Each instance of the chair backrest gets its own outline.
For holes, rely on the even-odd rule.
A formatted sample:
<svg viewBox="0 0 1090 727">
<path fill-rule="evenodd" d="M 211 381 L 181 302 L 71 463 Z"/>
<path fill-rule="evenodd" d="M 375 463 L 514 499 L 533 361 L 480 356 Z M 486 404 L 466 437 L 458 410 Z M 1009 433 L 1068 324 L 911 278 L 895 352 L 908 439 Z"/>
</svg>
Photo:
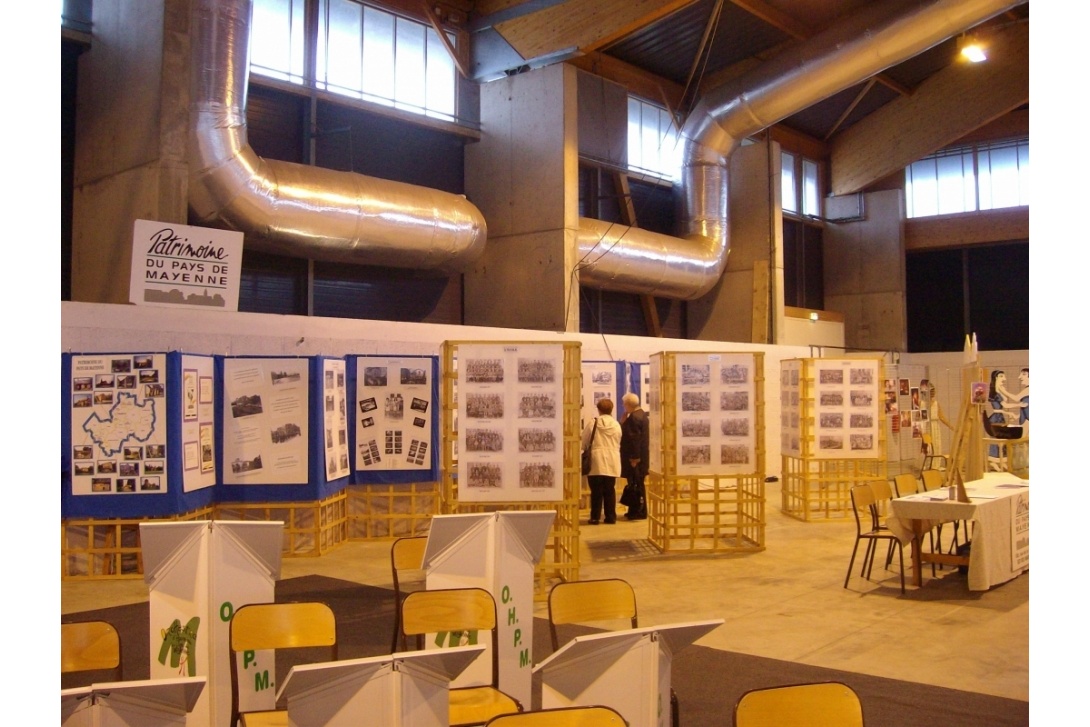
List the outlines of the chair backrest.
<svg viewBox="0 0 1090 727">
<path fill-rule="evenodd" d="M 851 487 L 850 494 L 858 532 L 859 534 L 875 529 L 874 512 L 875 498 L 873 489 L 869 483 L 864 482 Z M 861 512 L 865 513 L 866 526 L 860 516 Z"/>
<path fill-rule="evenodd" d="M 426 634 L 489 631 L 491 636 L 492 686 L 498 685 L 498 655 L 497 650 L 498 634 L 495 602 L 491 594 L 480 588 L 453 588 L 410 592 L 401 605 L 401 630 L 405 637 L 416 637 L 417 649 L 423 648 L 423 640 Z M 471 644 L 474 636 L 470 633 Z"/>
<path fill-rule="evenodd" d="M 880 516 L 888 512 L 888 504 L 893 498 L 893 490 L 890 481 L 885 479 L 871 481 L 870 485 L 875 498 L 875 504 L 873 510 L 874 522 L 876 527 L 880 521 Z"/>
<path fill-rule="evenodd" d="M 114 670 L 116 681 L 121 679 L 121 647 L 119 634 L 113 625 L 104 621 L 86 621 L 61 624 L 61 674 L 95 670 Z"/>
<path fill-rule="evenodd" d="M 734 717 L 734 727 L 782 727 L 786 725 L 793 727 L 862 727 L 864 723 L 861 703 L 856 693 L 847 685 L 837 682 L 792 685 L 753 690 L 744 694 L 735 706 Z"/>
<path fill-rule="evenodd" d="M 921 476 L 924 490 L 929 491 L 935 490 L 940 488 L 944 485 L 945 477 L 944 473 L 939 470 L 930 469 L 921 471 Z"/>
<path fill-rule="evenodd" d="M 310 647 L 328 647 L 331 660 L 337 660 L 337 633 L 335 616 L 329 606 L 320 602 L 287 603 L 247 604 L 237 609 L 231 620 L 229 630 L 229 649 L 231 660 L 232 709 L 231 725 L 238 724 L 239 715 L 238 653 L 248 651 L 287 649 Z"/>
<path fill-rule="evenodd" d="M 598 579 L 559 583 L 553 586 L 548 597 L 548 614 L 553 650 L 560 648 L 556 626 L 575 623 L 584 624 L 599 622 L 627 620 L 626 627 L 638 628 L 638 619 L 635 593 L 631 585 L 622 579 Z"/>
<path fill-rule="evenodd" d="M 400 621 L 401 603 L 406 593 L 418 590 L 423 590 L 426 586 L 426 574 L 423 569 L 425 552 L 428 539 L 426 535 L 416 537 L 405 537 L 395 540 L 391 547 L 391 565 L 393 584 L 395 595 L 395 607 L 393 637 L 390 653 L 396 652 L 400 644 L 403 649 L 404 645 L 401 639 Z"/>
<path fill-rule="evenodd" d="M 903 497 L 918 493 L 920 488 L 920 480 L 914 475 L 910 473 L 903 473 L 894 476 L 894 486 L 897 497 Z"/>
<path fill-rule="evenodd" d="M 627 727 L 628 723 L 613 709 L 603 706 L 583 706 L 579 707 L 566 707 L 500 715 L 493 718 L 486 723 L 486 727 Z"/>
</svg>

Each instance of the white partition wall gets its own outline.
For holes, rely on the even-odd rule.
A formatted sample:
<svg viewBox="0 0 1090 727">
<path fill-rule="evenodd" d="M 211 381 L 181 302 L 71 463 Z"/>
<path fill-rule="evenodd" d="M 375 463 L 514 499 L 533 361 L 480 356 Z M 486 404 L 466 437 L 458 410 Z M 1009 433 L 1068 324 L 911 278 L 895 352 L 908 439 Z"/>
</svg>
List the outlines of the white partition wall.
<svg viewBox="0 0 1090 727">
<path fill-rule="evenodd" d="M 283 530 L 282 522 L 189 521 L 181 522 L 142 523 L 140 529 L 145 577 L 149 590 L 150 678 L 207 676 L 208 684 L 188 720 L 192 727 L 207 725 L 225 727 L 230 721 L 231 694 L 229 640 L 230 619 L 240 605 L 274 602 L 274 583 L 279 576 Z M 240 683 L 249 687 L 242 693 L 242 703 L 252 709 L 275 703 L 275 671 L 271 652 L 255 654 L 240 670 Z"/>
</svg>

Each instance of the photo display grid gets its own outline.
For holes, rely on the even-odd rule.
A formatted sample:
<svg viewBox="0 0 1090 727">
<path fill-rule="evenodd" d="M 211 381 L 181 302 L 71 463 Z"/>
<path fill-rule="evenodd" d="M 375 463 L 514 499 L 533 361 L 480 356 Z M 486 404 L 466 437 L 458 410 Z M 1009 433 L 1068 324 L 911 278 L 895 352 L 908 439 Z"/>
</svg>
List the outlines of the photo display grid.
<svg viewBox="0 0 1090 727">
<path fill-rule="evenodd" d="M 648 413 L 649 441 L 649 471 L 663 473 L 663 458 L 661 392 L 662 354 L 653 354 L 646 368 L 647 380 L 645 392 L 645 397 Z"/>
<path fill-rule="evenodd" d="M 346 361 L 339 359 L 322 359 L 322 383 L 325 468 L 326 480 L 330 481 L 350 475 L 349 456 L 349 447 L 347 431 Z"/>
<path fill-rule="evenodd" d="M 467 344 L 458 347 L 457 409 L 458 433 L 458 498 L 463 501 L 557 501 L 563 498 L 563 393 L 564 353 L 561 345 Z"/>
<path fill-rule="evenodd" d="M 801 391 L 800 383 L 803 363 L 800 359 L 782 361 L 780 375 L 781 433 L 781 453 L 791 456 L 802 456 L 802 437 L 801 424 L 802 410 L 800 401 Z"/>
<path fill-rule="evenodd" d="M 756 436 L 755 361 L 752 354 L 676 354 L 675 359 L 678 398 L 676 403 L 678 475 L 750 473 L 756 465 Z"/>
<path fill-rule="evenodd" d="M 72 357 L 70 390 L 72 413 L 72 495 L 121 494 L 157 494 L 168 492 L 166 469 L 167 455 L 166 354 L 105 354 Z"/>
<path fill-rule="evenodd" d="M 921 451 L 921 432 L 928 429 L 931 398 L 927 367 L 919 365 L 886 366 L 882 390 L 883 409 L 887 424 L 887 456 L 892 461 L 917 460 Z"/>
<path fill-rule="evenodd" d="M 597 416 L 597 402 L 603 398 L 608 398 L 614 402 L 614 414 L 619 420 L 620 403 L 618 396 L 617 365 L 613 362 L 583 362 L 581 367 L 582 373 L 582 395 L 580 428 Z"/>
<path fill-rule="evenodd" d="M 304 358 L 229 358 L 224 359 L 224 466 L 223 480 L 225 484 L 299 484 L 308 482 L 308 406 L 310 386 L 309 360 Z"/>
<path fill-rule="evenodd" d="M 399 357 L 357 356 L 356 403 L 354 413 L 356 432 L 356 449 L 355 458 L 357 470 L 430 470 L 432 458 L 432 418 L 436 408 L 432 398 L 431 360 L 424 358 Z"/>
<path fill-rule="evenodd" d="M 214 362 L 211 356 L 182 355 L 182 404 L 183 492 L 189 492 L 212 486 L 216 483 L 215 463 L 216 459 L 214 436 L 215 417 L 214 396 Z"/>
<path fill-rule="evenodd" d="M 879 455 L 879 394 L 878 363 L 874 361 L 817 359 L 814 363 L 814 399 L 813 404 L 816 445 L 813 451 L 818 459 L 874 458 Z"/>
</svg>

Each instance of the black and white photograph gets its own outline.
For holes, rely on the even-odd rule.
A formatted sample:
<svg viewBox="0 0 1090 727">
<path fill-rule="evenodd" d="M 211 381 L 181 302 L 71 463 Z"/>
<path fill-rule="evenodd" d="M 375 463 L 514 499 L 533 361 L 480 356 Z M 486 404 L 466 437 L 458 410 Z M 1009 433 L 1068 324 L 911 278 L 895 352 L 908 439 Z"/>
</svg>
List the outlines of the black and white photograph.
<svg viewBox="0 0 1090 727">
<path fill-rule="evenodd" d="M 366 413 L 377 409 L 377 404 L 375 398 L 368 398 L 359 401 L 359 406 L 362 413 Z"/>
<path fill-rule="evenodd" d="M 720 371 L 720 379 L 722 384 L 727 385 L 740 385 L 747 384 L 749 380 L 749 367 L 739 364 L 724 365 Z"/>
<path fill-rule="evenodd" d="M 745 445 L 723 444 L 720 448 L 720 463 L 726 465 L 740 465 L 749 463 L 749 447 Z"/>
<path fill-rule="evenodd" d="M 165 474 L 165 469 L 164 460 L 145 460 L 144 467 L 145 474 Z"/>
<path fill-rule="evenodd" d="M 117 462 L 113 460 L 99 460 L 97 463 L 97 474 L 112 474 L 117 472 Z"/>
<path fill-rule="evenodd" d="M 820 368 L 818 378 L 819 384 L 826 385 L 842 385 L 844 382 L 844 373 L 842 369 L 836 368 Z"/>
<path fill-rule="evenodd" d="M 551 429 L 537 428 L 523 428 L 519 427 L 518 434 L 519 452 L 525 453 L 532 452 L 551 452 L 556 451 L 556 438 L 554 433 Z"/>
<path fill-rule="evenodd" d="M 112 480 L 109 478 L 96 478 L 91 479 L 91 493 L 99 493 L 112 492 Z"/>
<path fill-rule="evenodd" d="M 614 372 L 609 370 L 601 369 L 603 370 L 595 370 L 592 374 L 591 378 L 592 384 L 599 386 L 610 386 L 613 384 L 614 376 Z"/>
<path fill-rule="evenodd" d="M 399 421 L 403 420 L 404 416 L 404 396 L 400 393 L 393 393 L 386 396 L 384 406 L 384 412 L 387 419 Z"/>
<path fill-rule="evenodd" d="M 298 383 L 302 380 L 302 376 L 300 372 L 277 370 L 270 372 L 270 381 L 272 385 L 276 386 L 294 383 Z"/>
<path fill-rule="evenodd" d="M 116 481 L 116 492 L 125 493 L 135 492 L 136 488 L 136 480 L 133 478 L 121 478 Z M 142 486 L 141 489 L 150 489 Z"/>
<path fill-rule="evenodd" d="M 411 404 L 411 409 L 418 412 L 425 413 L 427 412 L 429 404 L 427 400 L 413 397 Z"/>
<path fill-rule="evenodd" d="M 553 360 L 543 359 L 519 358 L 517 366 L 519 383 L 529 384 L 542 383 L 553 383 L 556 379 L 556 365 Z"/>
<path fill-rule="evenodd" d="M 683 438 L 705 438 L 711 436 L 711 423 L 709 419 L 687 419 L 682 419 L 681 426 L 681 433 Z"/>
<path fill-rule="evenodd" d="M 873 368 L 865 367 L 853 367 L 850 371 L 850 385 L 870 385 L 874 384 L 875 378 L 875 372 Z"/>
<path fill-rule="evenodd" d="M 681 445 L 681 460 L 682 464 L 699 466 L 710 465 L 711 461 L 711 445 Z"/>
<path fill-rule="evenodd" d="M 696 392 L 683 392 L 681 397 L 682 411 L 688 412 L 695 411 L 711 411 L 711 394 L 707 391 L 698 391 Z"/>
<path fill-rule="evenodd" d="M 538 489 L 551 488 L 555 486 L 555 473 L 553 465 L 547 462 L 538 463 L 534 462 L 519 462 L 519 489 Z"/>
<path fill-rule="evenodd" d="M 125 374 L 123 375 L 118 375 L 116 380 L 117 388 L 120 389 L 135 389 L 137 384 L 137 378 L 136 374 Z"/>
<path fill-rule="evenodd" d="M 502 468 L 500 464 L 496 463 L 478 463 L 469 463 L 467 468 L 468 476 L 466 485 L 471 488 L 502 488 Z"/>
<path fill-rule="evenodd" d="M 366 387 L 378 387 L 387 386 L 388 378 L 387 367 L 383 366 L 368 366 L 364 368 L 363 385 Z"/>
<path fill-rule="evenodd" d="M 503 451 L 504 441 L 504 434 L 500 429 L 468 428 L 465 435 L 466 441 L 466 449 L 470 452 L 499 452 Z"/>
<path fill-rule="evenodd" d="M 465 362 L 465 382 L 470 383 L 502 383 L 504 379 L 504 368 L 502 359 L 488 359 L 470 359 Z"/>
<path fill-rule="evenodd" d="M 502 394 L 496 393 L 478 393 L 470 392 L 465 395 L 465 409 L 467 417 L 478 419 L 502 419 L 504 415 L 504 399 Z"/>
<path fill-rule="evenodd" d="M 421 417 L 414 417 L 413 422 L 413 426 L 420 428 L 425 427 L 426 423 L 426 419 Z"/>
<path fill-rule="evenodd" d="M 145 448 L 145 456 L 149 458 L 163 458 L 165 455 L 165 445 L 161 444 L 148 444 Z"/>
<path fill-rule="evenodd" d="M 871 407 L 874 402 L 874 395 L 872 391 L 864 390 L 858 390 L 852 389 L 849 394 L 852 407 Z"/>
<path fill-rule="evenodd" d="M 728 418 L 721 420 L 721 433 L 725 436 L 749 436 L 750 432 L 749 418 L 745 417 L 738 417 L 736 418 Z"/>
<path fill-rule="evenodd" d="M 819 449 L 824 450 L 843 450 L 843 437 L 834 435 L 821 435 L 818 439 Z"/>
<path fill-rule="evenodd" d="M 75 377 L 73 380 L 73 391 L 91 391 L 93 388 L 93 377 Z"/>
<path fill-rule="evenodd" d="M 236 398 L 231 402 L 231 413 L 233 418 L 239 418 L 261 414 L 263 413 L 262 398 L 258 393 L 253 395 L 243 395 Z"/>
<path fill-rule="evenodd" d="M 119 463 L 118 475 L 125 477 L 132 477 L 140 475 L 140 462 L 123 461 Z"/>
<path fill-rule="evenodd" d="M 823 407 L 842 407 L 844 404 L 844 396 L 842 391 L 822 391 L 819 396 L 819 405 Z"/>
<path fill-rule="evenodd" d="M 146 491 L 155 491 L 160 490 L 160 477 L 143 477 L 140 481 L 140 489 Z"/>
<path fill-rule="evenodd" d="M 375 422 L 373 417 L 366 417 L 361 419 L 361 423 L 362 427 L 366 428 L 374 426 Z"/>
<path fill-rule="evenodd" d="M 874 419 L 873 415 L 869 413 L 864 414 L 851 413 L 849 419 L 849 427 L 853 429 L 866 428 L 874 428 Z"/>
<path fill-rule="evenodd" d="M 159 383 L 159 373 L 158 369 L 141 369 L 138 374 L 138 382 L 142 384 Z"/>
<path fill-rule="evenodd" d="M 113 388 L 115 384 L 115 376 L 111 374 L 99 374 L 95 376 L 95 381 L 94 385 L 96 389 L 105 388 Z"/>
<path fill-rule="evenodd" d="M 874 438 L 872 434 L 850 434 L 850 446 L 852 450 L 863 451 L 872 450 L 874 447 Z"/>
<path fill-rule="evenodd" d="M 78 393 L 73 395 L 73 402 L 72 406 L 78 408 L 83 408 L 92 407 L 92 394 L 88 393 Z"/>
<path fill-rule="evenodd" d="M 557 415 L 556 395 L 552 393 L 545 394 L 524 394 L 520 396 L 518 418 L 523 419 L 555 419 Z"/>
<path fill-rule="evenodd" d="M 132 359 L 124 358 L 122 359 L 111 359 L 111 371 L 114 373 L 129 373 L 132 369 Z"/>
<path fill-rule="evenodd" d="M 749 411 L 749 391 L 728 391 L 720 393 L 720 411 Z"/>
<path fill-rule="evenodd" d="M 710 369 L 710 364 L 701 364 L 697 365 L 683 364 L 681 367 L 681 382 L 682 386 L 705 386 L 709 385 L 711 380 Z"/>
<path fill-rule="evenodd" d="M 844 414 L 841 412 L 824 412 L 819 414 L 819 427 L 823 429 L 839 429 L 844 427 Z"/>
<path fill-rule="evenodd" d="M 418 368 L 400 367 L 400 383 L 403 385 L 421 386 L 427 384 L 427 370 L 423 368 Z"/>
</svg>

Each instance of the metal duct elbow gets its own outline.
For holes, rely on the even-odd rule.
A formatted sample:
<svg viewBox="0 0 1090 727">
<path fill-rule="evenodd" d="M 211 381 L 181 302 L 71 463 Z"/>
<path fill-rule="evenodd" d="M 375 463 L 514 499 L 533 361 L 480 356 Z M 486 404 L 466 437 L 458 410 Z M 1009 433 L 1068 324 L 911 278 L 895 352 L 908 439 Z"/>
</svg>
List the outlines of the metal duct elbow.
<svg viewBox="0 0 1090 727">
<path fill-rule="evenodd" d="M 733 81 L 706 94 L 689 115 L 680 133 L 683 164 L 681 184 L 682 218 L 680 239 L 609 224 L 608 238 L 617 244 L 603 242 L 590 252 L 603 228 L 593 220 L 581 219 L 579 253 L 590 261 L 580 275 L 583 282 L 606 289 L 692 299 L 712 289 L 725 268 L 730 246 L 728 209 L 729 157 L 742 140 L 810 106 L 918 54 L 939 43 L 1024 2 L 1007 0 L 894 0 L 871 5 Z M 641 287 L 636 281 L 642 277 L 646 284 Z M 710 253 L 721 257 L 710 261 Z"/>
<path fill-rule="evenodd" d="M 305 165 L 262 159 L 249 147 L 246 134 L 245 101 L 249 70 L 248 47 L 252 0 L 195 0 L 193 19 L 193 69 L 189 157 L 189 206 L 199 223 L 243 231 L 250 245 L 265 251 L 323 261 L 455 272 L 462 272 L 483 253 L 487 227 L 482 213 L 464 197 L 430 188 Z"/>
</svg>

